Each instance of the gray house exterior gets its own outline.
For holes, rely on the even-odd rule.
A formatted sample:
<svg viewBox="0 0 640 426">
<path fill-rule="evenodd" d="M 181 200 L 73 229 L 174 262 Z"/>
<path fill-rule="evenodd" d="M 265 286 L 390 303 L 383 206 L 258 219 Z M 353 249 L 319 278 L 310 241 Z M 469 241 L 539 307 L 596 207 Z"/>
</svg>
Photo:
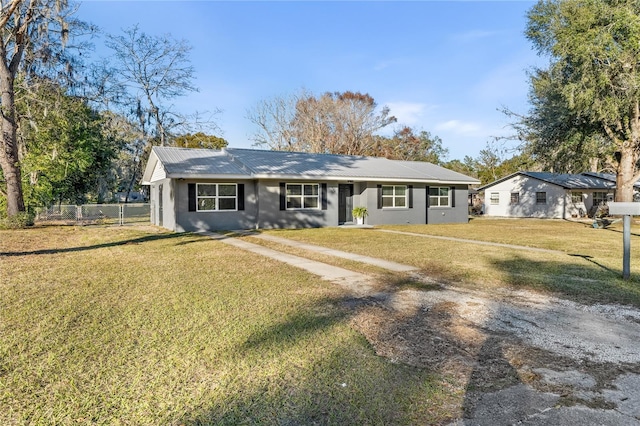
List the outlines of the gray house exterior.
<svg viewBox="0 0 640 426">
<path fill-rule="evenodd" d="M 546 172 L 517 172 L 477 189 L 484 192 L 484 214 L 488 216 L 507 217 L 528 217 L 565 219 L 583 217 L 595 206 L 602 205 L 613 199 L 615 192 L 615 176 L 596 173 L 570 174 L 561 174 Z"/>
<path fill-rule="evenodd" d="M 217 150 L 153 147 L 143 178 L 143 184 L 150 186 L 151 220 L 153 224 L 175 231 L 318 227 L 335 226 L 353 222 L 351 210 L 356 206 L 365 206 L 368 210 L 367 224 L 402 224 L 459 223 L 468 221 L 468 186 L 479 182 L 475 179 L 426 162 L 401 161 L 370 157 L 228 148 Z"/>
</svg>

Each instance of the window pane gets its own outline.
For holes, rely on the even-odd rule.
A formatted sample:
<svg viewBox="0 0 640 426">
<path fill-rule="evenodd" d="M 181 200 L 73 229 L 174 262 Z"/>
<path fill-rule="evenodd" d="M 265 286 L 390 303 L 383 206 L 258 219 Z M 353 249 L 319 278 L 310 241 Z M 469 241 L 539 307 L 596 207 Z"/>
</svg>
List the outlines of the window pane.
<svg viewBox="0 0 640 426">
<path fill-rule="evenodd" d="M 215 198 L 202 198 L 198 199 L 198 210 L 203 211 L 211 210 L 215 210 L 215 206 L 216 206 L 215 202 Z"/>
<path fill-rule="evenodd" d="M 287 185 L 287 195 L 302 195 L 302 185 Z"/>
<path fill-rule="evenodd" d="M 383 197 L 382 202 L 382 206 L 385 207 L 393 207 L 393 198 L 391 197 Z"/>
<path fill-rule="evenodd" d="M 449 197 L 440 197 L 440 206 L 449 206 Z"/>
<path fill-rule="evenodd" d="M 439 206 L 439 198 L 436 196 L 430 196 L 429 199 L 430 206 Z"/>
<path fill-rule="evenodd" d="M 312 196 L 314 197 L 304 197 L 304 207 L 307 208 L 317 208 L 318 206 L 318 197 L 316 196 Z"/>
<path fill-rule="evenodd" d="M 449 188 L 444 187 L 440 187 L 439 190 L 439 195 L 442 196 L 448 196 L 449 192 Z"/>
<path fill-rule="evenodd" d="M 219 184 L 219 195 L 222 196 L 235 196 L 236 194 L 236 185 L 225 185 L 221 184 L 220 186 Z"/>
<path fill-rule="evenodd" d="M 203 184 L 198 184 L 197 187 L 198 192 L 197 196 L 215 196 L 216 194 L 216 185 L 212 184 L 213 185 Z"/>
<path fill-rule="evenodd" d="M 219 201 L 219 210 L 235 210 L 236 208 L 236 199 L 234 198 L 220 198 Z"/>
<path fill-rule="evenodd" d="M 404 196 L 406 192 L 406 186 L 395 186 L 395 195 L 398 196 Z"/>
<path fill-rule="evenodd" d="M 385 196 L 392 196 L 393 194 L 393 186 L 382 186 L 382 195 Z"/>
<path fill-rule="evenodd" d="M 405 207 L 406 205 L 406 199 L 403 195 L 402 197 L 395 197 L 395 207 Z"/>
<path fill-rule="evenodd" d="M 436 196 L 438 195 L 438 192 L 439 188 L 437 187 L 430 187 L 429 190 L 429 195 Z"/>
<path fill-rule="evenodd" d="M 305 185 L 304 188 L 304 195 L 317 195 L 319 194 L 318 190 L 318 186 L 320 185 L 314 184 L 312 185 Z"/>
<path fill-rule="evenodd" d="M 294 209 L 301 208 L 301 198 L 299 197 L 287 197 L 287 209 Z"/>
</svg>

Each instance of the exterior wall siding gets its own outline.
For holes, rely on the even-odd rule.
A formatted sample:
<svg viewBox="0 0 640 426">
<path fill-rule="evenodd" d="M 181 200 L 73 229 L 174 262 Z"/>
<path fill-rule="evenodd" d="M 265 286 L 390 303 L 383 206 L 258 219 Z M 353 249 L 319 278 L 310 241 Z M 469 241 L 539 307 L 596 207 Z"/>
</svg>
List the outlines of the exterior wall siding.
<svg viewBox="0 0 640 426">
<path fill-rule="evenodd" d="M 300 228 L 338 226 L 338 184 L 331 182 L 327 183 L 327 209 L 280 210 L 280 182 L 291 183 L 316 183 L 320 184 L 324 182 L 287 180 L 288 181 L 270 180 L 262 180 L 258 182 L 259 221 L 258 226 L 265 229 L 274 228 Z"/>
<path fill-rule="evenodd" d="M 300 228 L 338 226 L 339 216 L 339 201 L 338 182 L 324 182 L 327 186 L 326 200 L 327 206 L 326 210 L 318 209 L 280 210 L 280 180 L 242 180 L 234 181 L 226 180 L 165 179 L 151 183 L 152 223 L 159 225 L 158 193 L 160 183 L 163 187 L 163 227 L 179 232 L 189 232 L 201 230 L 215 230 L 289 228 Z M 386 182 L 354 182 L 353 206 L 366 206 L 369 214 L 364 223 L 375 225 L 382 224 L 411 224 L 466 223 L 468 219 L 468 208 L 467 204 L 468 192 L 466 185 L 457 186 L 455 190 L 455 207 L 430 207 L 427 211 L 427 195 L 426 184 L 405 184 L 413 186 L 413 208 L 378 208 L 378 186 Z M 231 183 L 244 184 L 244 210 L 203 212 L 189 211 L 189 183 Z M 324 183 L 318 182 L 289 180 L 284 183 Z"/>
<path fill-rule="evenodd" d="M 571 202 L 571 192 L 562 187 L 525 176 L 518 175 L 485 190 L 485 208 L 484 212 L 486 216 L 507 217 L 559 218 L 571 217 L 573 211 L 578 212 L 577 208 L 569 209 Z M 546 193 L 546 204 L 538 204 L 536 195 L 537 191 Z M 516 204 L 511 202 L 511 193 L 519 193 L 519 200 Z M 498 194 L 498 204 L 492 204 L 492 194 Z"/>
<path fill-rule="evenodd" d="M 468 196 L 468 188 L 465 184 L 464 186 L 454 186 L 455 190 L 455 207 L 429 207 L 427 211 L 428 216 L 427 221 L 428 224 L 461 223 L 467 223 L 469 219 Z M 425 191 L 426 194 L 426 187 L 423 187 Z"/>
<path fill-rule="evenodd" d="M 205 230 L 220 230 L 251 229 L 255 227 L 256 217 L 256 195 L 254 182 L 250 180 L 237 181 L 221 180 L 176 180 L 176 193 L 175 210 L 177 217 L 174 230 L 179 232 Z M 244 184 L 245 200 L 245 210 L 241 211 L 215 211 L 209 212 L 189 211 L 188 183 L 233 183 Z"/>
</svg>

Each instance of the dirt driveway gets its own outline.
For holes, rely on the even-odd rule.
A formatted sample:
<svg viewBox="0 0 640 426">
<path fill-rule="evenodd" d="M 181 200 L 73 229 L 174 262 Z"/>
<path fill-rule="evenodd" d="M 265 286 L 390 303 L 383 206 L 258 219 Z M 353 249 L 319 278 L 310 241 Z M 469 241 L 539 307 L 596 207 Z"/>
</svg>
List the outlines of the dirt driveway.
<svg viewBox="0 0 640 426">
<path fill-rule="evenodd" d="M 378 354 L 393 361 L 433 370 L 450 377 L 461 399 L 461 417 L 455 425 L 497 425 L 520 424 L 543 425 L 638 425 L 640 417 L 640 310 L 612 305 L 588 306 L 527 291 L 502 291 L 489 294 L 435 284 L 429 278 L 414 274 L 415 279 L 435 286 L 432 290 L 406 290 L 390 293 L 385 291 L 349 302 L 360 311 L 353 321 L 354 326 L 368 338 Z"/>
<path fill-rule="evenodd" d="M 216 236 L 228 243 L 304 268 L 343 287 L 353 295 L 344 302 L 353 313 L 352 325 L 366 337 L 377 353 L 391 361 L 434 371 L 448 378 L 454 401 L 450 411 L 459 415 L 453 425 L 640 425 L 640 309 L 611 305 L 585 305 L 528 291 L 499 290 L 490 293 L 458 288 L 434 281 L 418 272 L 404 272 L 416 285 L 411 288 L 380 285 L 376 278 L 288 254 L 231 238 Z M 327 253 L 325 248 L 269 236 L 264 238 L 290 246 Z M 350 254 L 333 251 L 332 255 L 349 258 Z M 367 257 L 366 263 L 376 261 Z"/>
</svg>

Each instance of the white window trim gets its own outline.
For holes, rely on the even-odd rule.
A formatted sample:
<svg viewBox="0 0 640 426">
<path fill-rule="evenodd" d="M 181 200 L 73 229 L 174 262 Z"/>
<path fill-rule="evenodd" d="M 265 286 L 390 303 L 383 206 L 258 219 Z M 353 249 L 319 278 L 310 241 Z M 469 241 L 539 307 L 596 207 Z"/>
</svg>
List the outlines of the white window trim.
<svg viewBox="0 0 640 426">
<path fill-rule="evenodd" d="M 510 205 L 516 205 L 520 204 L 520 193 L 518 192 L 511 192 L 510 195 Z M 514 201 L 514 195 L 516 199 L 515 203 Z"/>
<path fill-rule="evenodd" d="M 429 198 L 429 208 L 451 208 L 451 192 L 452 192 L 450 187 L 442 186 L 434 186 L 429 188 L 429 192 L 433 189 L 438 189 L 438 194 L 440 193 L 440 189 L 447 189 L 447 196 L 440 195 L 435 195 L 426 194 Z M 432 204 L 431 199 L 432 197 L 436 197 L 438 200 L 438 205 Z M 448 200 L 447 205 L 442 205 L 440 200 L 443 198 L 447 198 Z"/>
<path fill-rule="evenodd" d="M 238 187 L 237 183 L 228 183 L 223 182 L 219 183 L 196 183 L 196 212 L 229 212 L 238 211 Z M 198 187 L 201 185 L 216 185 L 216 196 L 198 196 Z M 231 185 L 235 186 L 235 196 L 219 196 L 219 185 Z M 199 200 L 204 198 L 209 199 L 215 199 L 215 204 L 216 208 L 212 210 L 204 210 L 200 209 L 200 205 Z M 219 200 L 222 199 L 235 199 L 235 209 L 220 209 L 219 207 L 220 205 Z"/>
<path fill-rule="evenodd" d="M 322 208 L 321 201 L 321 185 L 318 183 L 285 183 L 285 206 L 286 210 L 296 211 L 297 210 L 319 210 Z M 317 194 L 315 197 L 317 198 L 316 207 L 305 207 L 304 203 L 304 199 L 307 198 L 314 197 L 314 195 L 304 195 L 304 186 L 317 186 Z M 288 201 L 290 197 L 300 198 L 301 204 L 300 202 L 301 208 L 292 208 L 288 207 L 289 202 Z M 288 189 L 290 185 L 301 186 L 301 195 L 288 195 Z"/>
<path fill-rule="evenodd" d="M 499 192 L 491 192 L 489 197 L 490 205 L 499 205 L 499 202 L 500 196 Z M 495 194 L 495 199 L 494 197 Z"/>
<path fill-rule="evenodd" d="M 408 192 L 409 190 L 408 185 L 382 185 L 382 194 L 381 196 L 383 201 L 382 206 L 383 209 L 409 209 L 408 202 Z M 405 206 L 396 206 L 395 204 L 396 198 L 403 196 L 396 195 L 396 188 L 404 187 L 405 192 L 404 196 L 405 202 Z M 393 195 L 384 195 L 384 187 L 393 187 Z M 392 198 L 392 206 L 384 206 L 384 198 Z"/>
</svg>

